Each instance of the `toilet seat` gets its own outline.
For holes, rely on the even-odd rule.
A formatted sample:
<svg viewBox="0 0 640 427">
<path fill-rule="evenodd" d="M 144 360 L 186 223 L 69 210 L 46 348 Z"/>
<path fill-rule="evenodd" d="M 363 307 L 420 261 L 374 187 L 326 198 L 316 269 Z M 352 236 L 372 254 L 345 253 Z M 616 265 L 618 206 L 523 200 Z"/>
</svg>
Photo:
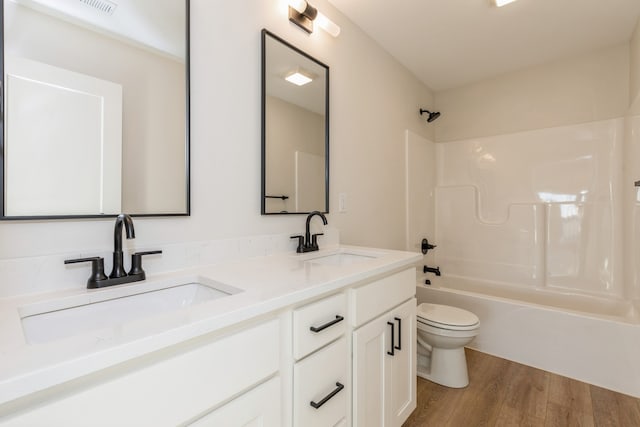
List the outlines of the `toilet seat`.
<svg viewBox="0 0 640 427">
<path fill-rule="evenodd" d="M 479 318 L 474 314 L 466 310 L 455 307 L 437 304 L 423 303 L 417 307 L 417 321 L 426 325 L 441 329 L 462 331 L 475 329 L 479 328 Z"/>
</svg>

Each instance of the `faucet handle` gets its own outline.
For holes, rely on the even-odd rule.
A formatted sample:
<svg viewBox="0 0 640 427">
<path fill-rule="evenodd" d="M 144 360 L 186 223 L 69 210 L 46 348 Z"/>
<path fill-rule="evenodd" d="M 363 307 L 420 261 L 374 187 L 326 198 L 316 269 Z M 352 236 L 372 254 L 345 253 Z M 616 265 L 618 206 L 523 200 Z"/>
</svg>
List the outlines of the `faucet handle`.
<svg viewBox="0 0 640 427">
<path fill-rule="evenodd" d="M 322 236 L 325 234 L 323 233 L 315 233 L 317 234 L 312 234 L 312 241 L 311 243 L 312 247 L 317 248 L 318 248 L 317 237 L 318 236 Z"/>
<path fill-rule="evenodd" d="M 304 236 L 302 235 L 293 235 L 295 236 L 290 236 L 291 239 L 298 239 L 298 246 L 296 250 L 297 253 L 301 253 L 305 251 L 303 251 L 304 243 Z"/>
<path fill-rule="evenodd" d="M 100 281 L 107 280 L 107 277 L 104 272 L 104 259 L 101 257 L 90 257 L 86 258 L 82 258 L 65 260 L 63 264 L 71 264 L 76 263 L 91 262 L 92 271 L 90 276 L 87 282 L 87 288 L 95 288 L 100 287 L 96 284 Z"/>
<path fill-rule="evenodd" d="M 428 250 L 436 249 L 437 245 L 433 245 L 429 243 L 429 241 L 425 238 L 423 238 L 421 244 L 421 248 L 422 254 L 427 254 Z"/>
<path fill-rule="evenodd" d="M 148 251 L 138 252 L 132 254 L 131 268 L 127 275 L 132 276 L 138 276 L 142 278 L 139 280 L 144 280 L 146 277 L 145 271 L 142 268 L 142 256 L 156 254 L 161 254 L 163 250 L 156 250 L 152 251 Z"/>
</svg>

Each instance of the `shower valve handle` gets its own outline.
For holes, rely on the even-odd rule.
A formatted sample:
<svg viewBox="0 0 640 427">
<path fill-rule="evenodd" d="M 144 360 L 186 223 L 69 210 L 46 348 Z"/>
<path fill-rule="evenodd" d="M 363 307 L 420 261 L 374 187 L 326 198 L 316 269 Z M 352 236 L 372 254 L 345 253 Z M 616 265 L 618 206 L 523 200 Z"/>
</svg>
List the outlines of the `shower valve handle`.
<svg viewBox="0 0 640 427">
<path fill-rule="evenodd" d="M 438 246 L 430 244 L 426 238 L 424 238 L 421 243 L 421 248 L 422 254 L 427 254 L 428 250 L 431 250 L 436 248 Z"/>
</svg>

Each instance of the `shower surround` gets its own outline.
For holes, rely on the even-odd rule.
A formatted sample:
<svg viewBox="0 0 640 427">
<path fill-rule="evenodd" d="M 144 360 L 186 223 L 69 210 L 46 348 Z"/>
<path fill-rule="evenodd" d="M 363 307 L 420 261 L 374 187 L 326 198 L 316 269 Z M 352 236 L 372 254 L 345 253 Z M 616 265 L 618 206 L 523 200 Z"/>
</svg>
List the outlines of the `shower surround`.
<svg viewBox="0 0 640 427">
<path fill-rule="evenodd" d="M 478 314 L 482 324 L 480 334 L 469 347 L 515 361 L 640 397 L 640 297 L 639 284 L 640 248 L 640 194 L 633 182 L 640 179 L 640 114 L 627 117 L 435 144 L 422 140 L 428 148 L 422 156 L 408 161 L 407 200 L 408 230 L 420 228 L 438 247 L 424 258 L 428 265 L 441 267 L 442 277 L 429 276 L 431 286 L 424 286 L 425 276 L 421 276 L 417 286 L 418 302 L 434 302 L 461 307 Z M 433 180 L 419 188 L 413 175 L 424 167 L 436 171 Z M 414 250 L 415 231 L 407 234 L 407 248 Z M 411 155 L 420 141 L 414 137 L 407 142 Z M 431 195 L 420 205 L 416 190 Z M 412 206 L 423 206 L 414 212 Z"/>
<path fill-rule="evenodd" d="M 519 287 L 602 296 L 617 299 L 624 299 L 634 294 L 631 284 L 623 279 L 622 255 L 623 241 L 623 172 L 624 118 L 437 144 L 436 239 L 439 245 L 435 257 L 441 268 L 450 277 L 472 278 Z"/>
</svg>

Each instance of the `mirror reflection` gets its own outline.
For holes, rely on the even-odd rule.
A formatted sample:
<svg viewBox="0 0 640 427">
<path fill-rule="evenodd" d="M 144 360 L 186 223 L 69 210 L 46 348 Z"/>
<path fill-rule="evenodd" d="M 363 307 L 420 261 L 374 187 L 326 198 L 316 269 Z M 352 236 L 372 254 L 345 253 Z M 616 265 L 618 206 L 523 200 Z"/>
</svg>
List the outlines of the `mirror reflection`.
<svg viewBox="0 0 640 427">
<path fill-rule="evenodd" d="M 2 210 L 4 218 L 55 217 L 113 215 L 123 212 L 140 215 L 186 215 L 189 209 L 188 178 L 188 0 L 4 0 L 2 5 L 4 17 L 4 132 L 2 181 L 3 187 Z"/>
<path fill-rule="evenodd" d="M 308 213 L 315 210 L 328 212 L 328 90 L 329 67 L 321 63 L 268 31 L 262 30 L 263 50 L 262 76 L 263 80 L 262 106 L 263 110 L 262 151 L 263 155 L 262 196 L 262 214 L 295 213 Z"/>
</svg>

